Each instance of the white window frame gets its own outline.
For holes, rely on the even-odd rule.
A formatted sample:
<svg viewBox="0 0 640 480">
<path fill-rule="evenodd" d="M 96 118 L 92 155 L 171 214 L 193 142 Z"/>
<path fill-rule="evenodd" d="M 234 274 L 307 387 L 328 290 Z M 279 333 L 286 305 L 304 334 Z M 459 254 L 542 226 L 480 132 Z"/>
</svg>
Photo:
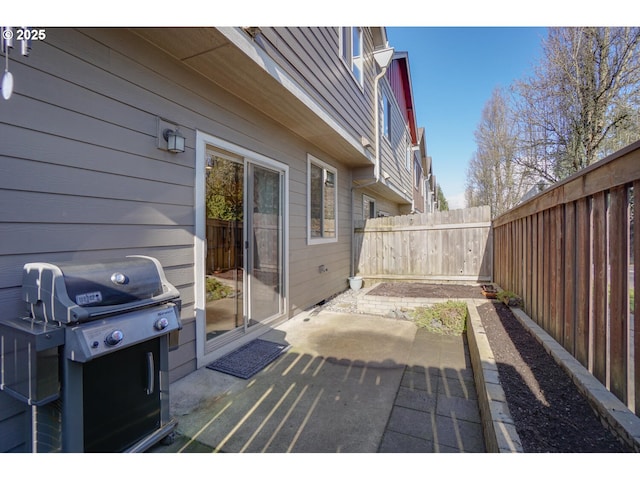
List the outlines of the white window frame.
<svg viewBox="0 0 640 480">
<path fill-rule="evenodd" d="M 388 96 L 386 92 L 383 92 L 382 97 L 382 134 L 384 138 L 391 142 L 391 104 Z"/>
<path fill-rule="evenodd" d="M 367 195 L 363 194 L 363 199 L 362 204 L 363 208 L 362 217 L 363 215 L 363 220 L 365 220 L 369 218 L 376 218 L 377 214 L 376 201 L 375 199 Z M 369 206 L 369 212 L 365 212 L 365 206 L 368 202 Z M 370 215 L 372 206 L 373 208 L 373 215 Z"/>
<path fill-rule="evenodd" d="M 340 27 L 340 37 L 339 41 L 340 51 L 340 57 L 349 70 L 353 78 L 360 87 L 363 88 L 364 76 L 364 63 L 363 32 L 362 27 Z M 352 41 L 357 34 L 357 42 Z M 353 52 L 356 47 L 357 51 Z"/>
<path fill-rule="evenodd" d="M 315 244 L 332 243 L 338 241 L 339 220 L 338 215 L 338 174 L 337 169 L 308 153 L 307 158 L 307 244 L 311 245 Z M 323 172 L 331 172 L 334 176 L 335 187 L 334 190 L 334 197 L 335 235 L 330 237 L 320 236 L 322 237 L 312 237 L 311 224 L 311 169 L 312 165 L 323 169 Z M 323 188 L 322 196 L 323 212 L 325 207 L 325 192 Z"/>
<path fill-rule="evenodd" d="M 423 192 L 423 180 L 422 182 L 423 175 L 422 166 L 417 155 L 414 155 L 414 184 L 419 193 L 422 194 Z"/>
</svg>

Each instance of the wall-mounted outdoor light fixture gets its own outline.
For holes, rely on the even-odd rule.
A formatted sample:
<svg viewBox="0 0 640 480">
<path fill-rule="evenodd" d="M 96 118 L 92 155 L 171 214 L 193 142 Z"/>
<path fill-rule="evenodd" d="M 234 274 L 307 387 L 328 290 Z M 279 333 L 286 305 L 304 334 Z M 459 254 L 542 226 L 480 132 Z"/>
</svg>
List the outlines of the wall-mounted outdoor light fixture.
<svg viewBox="0 0 640 480">
<path fill-rule="evenodd" d="M 165 119 L 160 117 L 156 117 L 157 127 L 156 133 L 157 148 L 163 150 L 173 153 L 181 153 L 185 152 L 185 136 L 180 130 L 179 124 L 171 120 Z"/>
<path fill-rule="evenodd" d="M 170 129 L 165 129 L 163 132 L 163 137 L 167 142 L 167 151 L 174 153 L 181 153 L 185 151 L 185 137 L 181 135 L 178 129 L 174 130 Z"/>
</svg>

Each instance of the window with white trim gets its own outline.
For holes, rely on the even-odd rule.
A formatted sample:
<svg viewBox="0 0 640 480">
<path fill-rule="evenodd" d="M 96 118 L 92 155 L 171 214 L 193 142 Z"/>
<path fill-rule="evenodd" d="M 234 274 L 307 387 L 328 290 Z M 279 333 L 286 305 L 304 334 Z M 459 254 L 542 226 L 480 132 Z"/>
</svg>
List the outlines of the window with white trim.
<svg viewBox="0 0 640 480">
<path fill-rule="evenodd" d="M 363 56 L 362 33 L 362 27 L 340 27 L 340 55 L 342 59 L 349 68 L 354 77 L 361 87 L 363 84 Z"/>
<path fill-rule="evenodd" d="M 363 218 L 366 219 L 372 218 L 376 218 L 376 204 L 375 199 L 366 195 L 363 195 Z"/>
<path fill-rule="evenodd" d="M 417 156 L 416 156 L 414 160 L 414 180 L 416 189 L 422 194 L 422 184 L 423 182 L 421 181 L 422 177 L 422 166 Z"/>
<path fill-rule="evenodd" d="M 391 143 L 391 107 L 389 99 L 386 93 L 383 93 L 382 98 L 382 116 L 383 134 Z"/>
<path fill-rule="evenodd" d="M 308 233 L 308 243 L 311 244 L 337 241 L 337 227 L 338 223 L 337 204 L 337 182 L 338 178 L 337 169 L 308 154 L 308 213 L 307 217 Z"/>
</svg>

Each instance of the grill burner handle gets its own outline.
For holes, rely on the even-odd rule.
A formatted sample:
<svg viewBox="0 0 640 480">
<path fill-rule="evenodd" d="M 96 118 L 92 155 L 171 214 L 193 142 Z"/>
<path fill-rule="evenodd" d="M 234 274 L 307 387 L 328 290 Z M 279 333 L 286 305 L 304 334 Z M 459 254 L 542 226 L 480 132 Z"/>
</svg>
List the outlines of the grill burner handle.
<svg viewBox="0 0 640 480">
<path fill-rule="evenodd" d="M 153 352 L 147 352 L 147 382 L 146 395 L 150 395 L 154 393 L 155 385 L 154 386 L 155 370 Z"/>
</svg>

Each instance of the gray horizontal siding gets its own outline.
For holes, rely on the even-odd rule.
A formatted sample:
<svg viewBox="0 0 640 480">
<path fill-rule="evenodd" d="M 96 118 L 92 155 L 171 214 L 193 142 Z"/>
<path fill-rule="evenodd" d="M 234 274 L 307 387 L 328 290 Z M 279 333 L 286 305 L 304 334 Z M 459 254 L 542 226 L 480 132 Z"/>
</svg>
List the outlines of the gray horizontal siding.
<svg viewBox="0 0 640 480">
<path fill-rule="evenodd" d="M 193 235 L 194 231 L 193 198 L 194 173 L 193 142 L 185 155 L 179 156 L 157 149 L 157 117 L 165 116 L 174 103 L 128 80 L 128 72 L 105 69 L 101 62 L 111 62 L 113 51 L 73 30 L 48 29 L 48 42 L 39 42 L 28 59 L 16 58 L 11 67 L 17 81 L 14 96 L 0 108 L 0 310 L 5 317 L 24 316 L 27 307 L 21 296 L 22 265 L 34 261 L 62 262 L 70 260 L 83 261 L 139 254 L 155 256 L 163 264 L 167 278 L 181 291 L 183 328 L 180 336 L 181 348 L 171 353 L 172 379 L 195 369 L 195 328 L 193 320 Z M 26 437 L 24 426 L 28 421 L 23 404 L 17 402 L 9 409 L 5 394 L 0 394 L 0 430 L 5 434 L 0 440 L 0 452 L 21 449 Z M 147 83 L 154 84 L 153 74 L 147 70 Z"/>
<path fill-rule="evenodd" d="M 4 392 L 0 392 L 0 419 L 5 418 L 0 425 L 0 452 L 15 453 L 28 451 L 27 447 L 29 422 L 29 413 L 24 403 L 14 399 Z M 15 435 L 17 431 L 20 435 Z"/>
<path fill-rule="evenodd" d="M 297 201 L 298 205 L 290 210 L 290 250 L 289 254 L 290 272 L 290 309 L 292 313 L 297 313 L 345 289 L 350 270 L 351 238 L 351 177 L 350 172 L 332 159 L 323 156 L 321 152 L 309 152 L 319 159 L 337 168 L 338 178 L 338 242 L 312 245 L 307 245 L 307 221 L 306 200 L 307 190 L 306 155 L 303 163 L 296 163 L 296 168 L 290 169 L 290 205 Z M 328 270 L 320 273 L 319 265 L 324 265 Z"/>
<path fill-rule="evenodd" d="M 178 226 L 189 225 L 193 220 L 193 207 L 189 205 L 163 204 L 139 199 L 136 201 L 97 197 L 82 196 L 82 203 L 78 201 L 79 195 L 73 194 L 71 189 L 61 194 L 53 194 L 34 191 L 12 190 L 0 190 L 0 204 L 9 205 L 13 204 L 20 205 L 21 209 L 8 209 L 2 220 L 8 222 L 37 223 L 61 223 L 92 224 L 98 221 L 103 224 L 111 222 L 129 225 L 149 225 Z M 54 210 L 46 209 L 42 206 L 52 204 L 58 207 Z M 166 200 L 159 195 L 154 192 L 153 196 L 158 200 Z M 139 191 L 136 196 L 141 196 Z M 157 184 L 154 190 L 158 190 Z"/>
<path fill-rule="evenodd" d="M 155 144 L 137 154 L 125 151 L 120 143 L 113 145 L 96 145 L 85 142 L 81 135 L 77 138 L 70 138 L 57 135 L 49 130 L 48 122 L 44 122 L 39 128 L 48 129 L 43 131 L 33 131 L 33 122 L 26 122 L 22 125 L 15 124 L 13 115 L 6 117 L 0 133 L 0 154 L 6 158 L 36 161 L 45 164 L 50 164 L 120 175 L 124 173 L 131 177 L 156 181 L 163 181 L 175 185 L 193 186 L 193 166 L 180 164 L 184 159 L 156 158 L 147 155 L 156 152 Z M 37 174 L 32 172 L 24 181 Z M 21 102 L 18 98 L 11 98 L 12 105 L 14 100 Z M 21 105 L 25 109 L 30 103 L 26 103 Z M 130 196 L 136 192 L 129 192 Z M 79 189 L 83 185 L 77 185 Z"/>
<path fill-rule="evenodd" d="M 193 245 L 193 227 L 176 228 L 172 226 L 164 226 L 130 225 L 95 223 L 90 224 L 0 223 L 0 236 L 3 240 L 3 254 L 16 254 L 63 251 L 74 252 L 85 250 L 107 250 L 111 248 L 123 249 L 165 247 L 175 245 Z M 55 204 L 49 204 L 47 208 L 56 208 Z"/>
<path fill-rule="evenodd" d="M 183 205 L 193 205 L 193 188 L 189 186 L 177 185 L 171 182 L 168 176 L 164 182 L 150 179 L 123 175 L 127 170 L 123 169 L 121 174 L 103 172 L 99 170 L 92 170 L 85 167 L 74 167 L 28 159 L 2 156 L 0 162 L 3 170 L 10 173 L 0 180 L 0 188 L 19 190 L 41 191 L 87 197 L 94 197 L 146 201 L 152 201 L 156 203 Z"/>
<path fill-rule="evenodd" d="M 194 274 L 193 270 L 195 130 L 201 130 L 289 165 L 290 225 L 290 311 L 302 310 L 346 288 L 351 245 L 351 224 L 350 171 L 240 100 L 232 97 L 210 82 L 178 64 L 124 29 L 47 29 L 47 40 L 34 46 L 31 56 L 11 62 L 17 84 L 12 99 L 0 108 L 0 313 L 10 317 L 24 314 L 26 306 L 21 299 L 22 266 L 29 261 L 80 261 L 136 254 L 156 256 L 163 265 L 169 281 L 179 288 L 182 300 L 180 348 L 170 353 L 171 381 L 195 370 Z M 306 157 L 308 152 L 339 169 L 339 240 L 336 244 L 306 245 Z M 157 116 L 179 124 L 186 136 L 187 151 L 177 156 L 157 148 L 156 142 Z M 10 437 L 18 435 L 15 416 L 0 402 L 0 429 Z M 328 272 L 318 273 L 321 263 L 328 267 Z M 332 99 L 336 107 L 344 100 Z"/>
<path fill-rule="evenodd" d="M 63 251 L 79 259 L 83 242 L 88 252 L 117 253 L 148 247 L 163 249 L 183 240 L 175 237 L 164 242 L 171 226 L 184 226 L 186 235 L 192 233 L 185 223 L 185 209 L 192 201 L 193 167 L 185 161 L 190 155 L 173 156 L 155 148 L 155 115 L 167 115 L 190 130 L 200 128 L 291 165 L 293 173 L 291 191 L 291 236 L 306 239 L 306 146 L 266 140 L 284 136 L 280 128 L 263 120 L 256 126 L 256 113 L 236 99 L 218 95 L 214 86 L 180 69 L 143 45 L 123 51 L 132 37 L 121 31 L 114 34 L 103 29 L 60 32 L 54 29 L 48 34 L 52 41 L 20 65 L 27 77 L 35 71 L 39 76 L 20 97 L 22 114 L 3 120 L 3 165 L 14 169 L 21 183 L 5 187 L 4 195 L 20 197 L 30 202 L 30 211 L 41 200 L 60 207 L 22 216 L 19 208 L 7 215 L 4 229 L 11 238 L 4 253 L 18 257 L 22 254 Z M 83 197 L 80 202 L 102 219 L 96 223 L 72 203 L 75 196 Z M 32 238 L 16 248 L 16 241 L 29 233 L 34 237 L 49 237 L 45 243 Z M 35 85 L 54 81 L 54 91 L 41 92 Z M 37 112 L 36 118 L 55 118 L 56 122 L 34 121 L 30 112 Z M 118 245 L 103 236 L 106 231 L 115 233 Z M 291 252 L 295 259 L 295 248 L 307 249 L 304 242 L 298 247 L 292 243 Z M 47 222 L 32 228 L 31 223 L 19 225 L 28 218 L 29 222 Z M 150 213 L 142 229 L 134 227 Z M 296 303 L 301 304 L 315 301 L 302 291 L 309 298 Z M 186 143 L 193 148 L 193 141 L 190 135 Z M 118 218 L 104 220 L 106 213 Z M 298 273 L 293 261 L 292 277 Z M 128 209 L 128 218 L 119 215 Z M 340 239 L 349 239 L 348 234 L 342 234 Z M 76 240 L 63 241 L 62 236 Z M 15 263 L 20 267 L 23 257 Z"/>
<path fill-rule="evenodd" d="M 371 53 L 373 49 L 373 39 L 369 28 L 363 27 L 363 43 L 365 58 L 363 73 L 365 80 L 362 88 L 355 82 L 349 70 L 339 57 L 339 28 L 335 27 L 275 27 L 261 29 L 261 33 L 255 41 L 273 57 L 278 60 L 281 67 L 306 88 L 310 95 L 339 121 L 356 138 L 363 135 L 373 143 L 375 139 L 374 98 L 373 84 L 377 70 Z M 410 202 L 412 187 L 412 166 L 408 171 L 405 167 L 406 146 L 410 143 L 406 124 L 392 93 L 387 80 L 383 79 L 380 83 L 381 91 L 385 89 L 392 102 L 392 144 L 381 142 L 381 167 L 392 176 L 391 182 L 401 191 L 406 190 Z"/>
<path fill-rule="evenodd" d="M 363 135 L 372 140 L 374 135 L 373 106 L 373 79 L 376 75 L 375 66 L 371 53 L 373 49 L 373 41 L 370 30 L 366 26 L 363 30 L 363 44 L 365 58 L 363 74 L 365 78 L 363 87 L 359 86 L 339 56 L 339 27 L 274 27 L 262 29 L 263 41 L 259 36 L 257 41 L 273 57 L 280 60 L 280 65 L 294 78 L 307 89 L 308 93 L 348 130 L 356 139 Z"/>
</svg>

